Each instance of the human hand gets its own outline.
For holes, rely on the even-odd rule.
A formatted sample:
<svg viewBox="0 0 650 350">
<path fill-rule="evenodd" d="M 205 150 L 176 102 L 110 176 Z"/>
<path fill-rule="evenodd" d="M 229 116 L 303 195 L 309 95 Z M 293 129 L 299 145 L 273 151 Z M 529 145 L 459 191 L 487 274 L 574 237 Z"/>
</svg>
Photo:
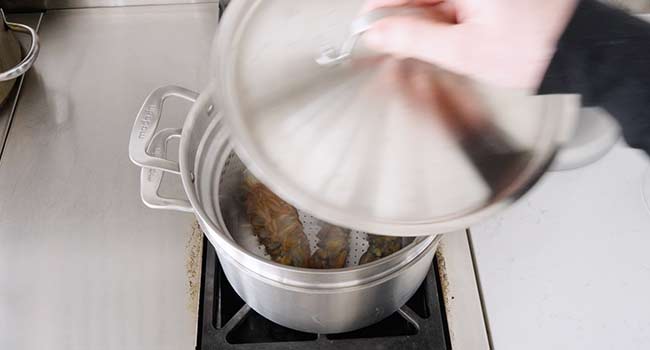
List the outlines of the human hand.
<svg viewBox="0 0 650 350">
<path fill-rule="evenodd" d="M 577 4 L 577 0 L 385 0 L 367 0 L 363 12 L 381 7 L 413 5 L 426 7 L 430 16 L 406 16 L 386 18 L 378 22 L 363 37 L 368 46 L 376 50 L 400 56 L 416 58 L 473 78 L 503 86 L 532 89 L 538 88 L 555 51 L 555 47 Z"/>
</svg>

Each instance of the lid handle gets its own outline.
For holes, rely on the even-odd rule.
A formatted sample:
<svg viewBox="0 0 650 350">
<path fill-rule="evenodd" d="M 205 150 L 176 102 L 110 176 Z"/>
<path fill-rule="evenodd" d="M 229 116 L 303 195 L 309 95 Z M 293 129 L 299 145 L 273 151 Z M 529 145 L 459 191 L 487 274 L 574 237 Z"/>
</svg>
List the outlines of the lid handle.
<svg viewBox="0 0 650 350">
<path fill-rule="evenodd" d="M 377 22 L 387 17 L 421 15 L 426 14 L 426 8 L 421 6 L 401 6 L 399 7 L 385 7 L 376 9 L 369 12 L 356 19 L 351 23 L 348 36 L 339 49 L 329 46 L 323 48 L 319 57 L 316 58 L 316 62 L 322 66 L 333 66 L 341 63 L 350 57 L 361 35 L 370 29 Z"/>
</svg>

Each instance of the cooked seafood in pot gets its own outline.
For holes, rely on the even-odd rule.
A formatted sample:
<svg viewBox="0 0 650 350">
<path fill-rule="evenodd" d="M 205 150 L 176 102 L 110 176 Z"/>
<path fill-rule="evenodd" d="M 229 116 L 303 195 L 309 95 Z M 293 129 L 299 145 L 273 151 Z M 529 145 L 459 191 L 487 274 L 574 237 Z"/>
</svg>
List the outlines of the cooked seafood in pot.
<svg viewBox="0 0 650 350">
<path fill-rule="evenodd" d="M 272 260 L 281 264 L 299 267 L 309 267 L 310 259 L 310 249 L 309 242 L 305 234 L 296 209 L 281 199 L 271 191 L 256 178 L 250 174 L 246 174 L 243 181 L 245 192 L 245 209 L 254 233 L 265 248 Z"/>
<path fill-rule="evenodd" d="M 345 266 L 349 250 L 349 232 L 339 227 L 329 224 L 325 224 L 320 230 L 317 235 L 320 241 L 317 244 L 318 248 L 311 257 L 310 264 L 310 268 L 321 269 L 329 269 L 346 267 Z"/>
<path fill-rule="evenodd" d="M 316 235 L 313 226 L 307 226 L 309 235 L 315 234 L 318 239 L 315 252 L 311 255 L 309 240 L 298 212 L 295 208 L 281 199 L 250 173 L 246 173 L 243 180 L 245 212 L 254 234 L 272 260 L 281 264 L 298 267 L 320 269 L 333 269 L 345 267 L 350 248 L 350 230 L 322 222 Z M 367 234 L 368 248 L 358 261 L 359 265 L 366 264 L 390 255 L 403 248 L 402 237 L 396 237 Z"/>
<path fill-rule="evenodd" d="M 369 246 L 367 251 L 361 257 L 359 261 L 359 265 L 366 264 L 388 256 L 396 252 L 402 248 L 402 237 L 385 236 L 370 234 L 369 233 L 367 238 Z"/>
</svg>

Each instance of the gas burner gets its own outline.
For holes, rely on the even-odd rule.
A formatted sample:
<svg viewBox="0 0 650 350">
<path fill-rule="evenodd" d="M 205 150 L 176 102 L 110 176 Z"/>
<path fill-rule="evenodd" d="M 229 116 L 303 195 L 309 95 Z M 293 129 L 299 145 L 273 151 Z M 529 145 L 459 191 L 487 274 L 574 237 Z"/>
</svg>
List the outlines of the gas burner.
<svg viewBox="0 0 650 350">
<path fill-rule="evenodd" d="M 206 239 L 204 246 L 199 326 L 197 349 L 203 350 L 252 349 L 353 349 L 358 350 L 384 348 L 423 349 L 489 349 L 488 341 L 470 255 L 463 260 L 456 259 L 464 251 L 462 243 L 468 254 L 467 236 L 460 234 L 455 234 L 443 240 L 425 280 L 413 296 L 401 309 L 378 323 L 355 331 L 337 334 L 319 334 L 302 332 L 284 327 L 266 319 L 250 308 L 236 293 L 223 272 L 213 247 Z M 469 290 L 458 294 L 463 288 L 457 285 L 458 278 L 450 278 L 450 266 L 456 273 L 461 265 L 465 268 L 470 267 L 471 278 L 462 277 L 463 282 L 471 281 Z M 463 307 L 464 313 L 454 314 L 453 323 L 454 331 L 450 332 L 447 316 L 455 309 L 454 305 L 467 300 L 473 301 Z M 450 255 L 450 248 L 456 253 Z M 466 310 L 475 310 L 467 314 Z"/>
</svg>

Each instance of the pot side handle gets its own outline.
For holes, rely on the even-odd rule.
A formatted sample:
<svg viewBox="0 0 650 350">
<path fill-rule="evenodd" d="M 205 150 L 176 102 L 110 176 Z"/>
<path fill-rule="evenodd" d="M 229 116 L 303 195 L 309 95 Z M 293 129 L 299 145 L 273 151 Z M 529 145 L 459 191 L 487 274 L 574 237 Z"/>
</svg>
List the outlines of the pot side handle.
<svg viewBox="0 0 650 350">
<path fill-rule="evenodd" d="M 141 198 L 145 205 L 151 208 L 156 209 L 170 210 L 186 212 L 194 212 L 190 203 L 187 199 L 166 198 L 160 195 L 159 191 L 165 171 L 153 168 L 143 167 L 141 171 L 140 182 L 140 188 Z M 161 159 L 165 159 L 167 155 L 167 145 L 170 140 L 181 137 L 182 129 L 170 129 L 159 130 L 152 139 L 147 149 L 148 153 Z"/>
<path fill-rule="evenodd" d="M 198 93 L 178 86 L 166 86 L 154 90 L 146 99 L 137 115 L 130 137 L 129 148 L 129 156 L 132 162 L 142 167 L 140 179 L 140 192 L 142 201 L 150 208 L 188 212 L 194 212 L 188 199 L 167 198 L 162 196 L 158 193 L 165 173 L 180 174 L 180 167 L 178 163 L 167 159 L 167 145 L 170 140 L 181 137 L 182 129 L 163 129 L 156 132 L 162 113 L 164 102 L 167 98 L 172 96 L 195 102 L 198 97 Z"/>
<path fill-rule="evenodd" d="M 163 104 L 167 98 L 172 96 L 195 102 L 198 97 L 198 93 L 192 91 L 181 87 L 171 85 L 156 89 L 147 97 L 136 117 L 135 123 L 131 132 L 129 146 L 129 156 L 132 162 L 139 166 L 157 169 L 177 174 L 180 174 L 179 164 L 175 162 L 159 157 L 154 156 L 148 153 L 148 148 L 153 139 L 162 114 Z"/>
</svg>

